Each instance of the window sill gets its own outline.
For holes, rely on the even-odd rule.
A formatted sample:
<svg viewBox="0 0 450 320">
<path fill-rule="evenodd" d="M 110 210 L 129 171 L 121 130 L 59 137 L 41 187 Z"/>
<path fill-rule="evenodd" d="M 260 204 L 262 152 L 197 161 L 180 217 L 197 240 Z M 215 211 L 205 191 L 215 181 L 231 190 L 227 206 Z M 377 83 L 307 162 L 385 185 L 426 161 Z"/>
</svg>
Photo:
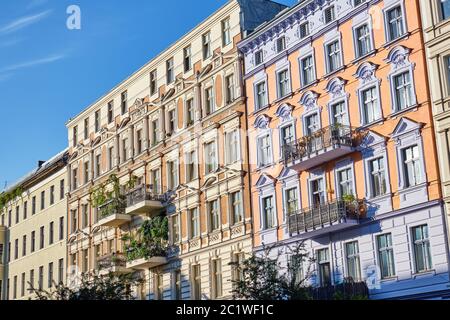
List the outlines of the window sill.
<svg viewBox="0 0 450 320">
<path fill-rule="evenodd" d="M 380 120 L 373 121 L 373 122 L 361 125 L 356 129 L 359 131 L 365 130 L 371 127 L 376 125 L 380 125 L 384 123 L 385 119 L 383 118 L 378 119 Z"/>
<path fill-rule="evenodd" d="M 283 96 L 278 98 L 274 101 L 273 102 L 272 104 L 276 104 L 286 99 L 288 99 L 292 97 L 293 93 L 292 91 Z"/>
<path fill-rule="evenodd" d="M 351 61 L 351 64 L 355 65 L 362 61 L 363 60 L 367 58 L 375 55 L 377 51 L 376 49 L 373 49 L 366 54 L 362 56 L 358 57 Z"/>
<path fill-rule="evenodd" d="M 410 32 L 408 32 L 404 34 L 393 40 L 391 40 L 385 43 L 383 46 L 386 49 L 390 48 L 392 46 L 398 42 L 399 42 L 408 38 L 409 38 L 410 34 Z"/>
<path fill-rule="evenodd" d="M 255 110 L 252 115 L 256 115 L 260 113 L 265 110 L 269 109 L 272 106 L 269 104 L 266 105 L 256 110 L 256 107 Z"/>
<path fill-rule="evenodd" d="M 396 111 L 390 114 L 389 117 L 390 119 L 394 119 L 403 114 L 408 112 L 415 111 L 419 108 L 419 105 L 417 104 L 415 104 L 413 105 L 398 111 Z"/>
<path fill-rule="evenodd" d="M 265 165 L 261 165 L 257 167 L 256 171 L 259 172 L 270 168 L 274 166 L 274 163 L 272 163 Z"/>
<path fill-rule="evenodd" d="M 345 65 L 342 66 L 333 71 L 329 72 L 323 76 L 324 81 L 325 80 L 328 80 L 330 78 L 334 75 L 345 69 Z"/>
<path fill-rule="evenodd" d="M 412 276 L 414 279 L 419 278 L 425 276 L 431 275 L 435 275 L 436 274 L 436 270 L 434 269 L 429 269 L 431 270 L 422 271 L 413 273 Z"/>
<path fill-rule="evenodd" d="M 387 282 L 398 281 L 398 276 L 391 276 L 393 277 L 388 277 L 380 279 L 380 282 Z"/>
<path fill-rule="evenodd" d="M 305 91 L 310 88 L 317 85 L 319 82 L 319 80 L 315 79 L 317 80 L 315 80 L 308 84 L 303 85 L 300 87 L 300 91 Z"/>
</svg>

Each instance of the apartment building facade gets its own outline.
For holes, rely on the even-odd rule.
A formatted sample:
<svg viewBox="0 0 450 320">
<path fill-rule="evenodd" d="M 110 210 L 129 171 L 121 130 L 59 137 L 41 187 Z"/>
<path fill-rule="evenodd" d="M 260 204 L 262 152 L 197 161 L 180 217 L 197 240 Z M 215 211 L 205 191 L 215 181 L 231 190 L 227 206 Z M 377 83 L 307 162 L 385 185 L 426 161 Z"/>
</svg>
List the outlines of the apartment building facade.
<svg viewBox="0 0 450 320">
<path fill-rule="evenodd" d="M 244 75 L 247 98 L 251 184 L 254 231 L 254 244 L 256 253 L 271 245 L 284 249 L 285 264 L 292 263 L 292 248 L 302 242 L 314 262 L 304 261 L 298 274 L 314 286 L 322 287 L 344 282 L 366 281 L 372 299 L 443 298 L 449 294 L 448 253 L 445 218 L 442 202 L 432 111 L 433 104 L 429 97 L 425 49 L 423 43 L 419 1 L 401 0 L 303 0 L 263 26 L 238 45 L 245 61 Z"/>
<path fill-rule="evenodd" d="M 252 252 L 250 196 L 246 132 L 245 104 L 241 70 L 236 43 L 261 24 L 286 7 L 267 0 L 235 0 L 230 1 L 109 93 L 67 123 L 69 135 L 70 157 L 68 168 L 70 187 L 68 202 L 68 273 L 112 271 L 118 273 L 133 273 L 145 280 L 142 286 L 136 289 L 136 297 L 142 299 L 222 299 L 231 297 L 233 271 L 229 263 L 243 258 L 244 254 Z M 163 239 L 164 249 L 156 252 L 137 253 L 130 241 L 145 224 L 154 224 L 155 219 L 167 220 L 169 239 Z M 98 206 L 98 188 L 103 186 L 108 199 Z M 111 192 L 116 188 L 121 190 L 121 196 L 114 198 Z M 137 247 L 142 248 L 141 239 L 137 238 Z"/>
<path fill-rule="evenodd" d="M 64 151 L 46 162 L 40 162 L 38 167 L 31 173 L 3 192 L 1 196 L 9 195 L 7 202 L 2 204 L 0 230 L 0 256 L 1 294 L 2 300 L 24 300 L 34 297 L 30 287 L 50 291 L 59 283 L 66 283 L 66 221 L 67 203 L 65 194 L 67 190 L 66 169 L 68 153 Z"/>
<path fill-rule="evenodd" d="M 429 78 L 431 99 L 436 133 L 436 139 L 444 202 L 447 214 L 447 227 L 448 225 L 448 215 L 450 208 L 450 162 L 449 155 L 450 105 L 450 1 L 444 0 L 434 1 L 432 0 L 420 1 L 421 6 L 422 22 L 423 27 Z"/>
</svg>

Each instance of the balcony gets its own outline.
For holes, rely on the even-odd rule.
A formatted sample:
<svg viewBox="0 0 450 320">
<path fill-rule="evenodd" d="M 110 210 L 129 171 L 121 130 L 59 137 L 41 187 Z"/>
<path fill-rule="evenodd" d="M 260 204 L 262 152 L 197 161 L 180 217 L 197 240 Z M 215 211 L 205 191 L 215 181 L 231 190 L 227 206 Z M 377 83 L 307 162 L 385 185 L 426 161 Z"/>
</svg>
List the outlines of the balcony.
<svg viewBox="0 0 450 320">
<path fill-rule="evenodd" d="M 146 270 L 157 267 L 163 265 L 167 263 L 167 248 L 162 245 L 158 243 L 137 243 L 135 246 L 127 248 L 127 261 L 126 265 L 127 269 L 140 270 Z"/>
<path fill-rule="evenodd" d="M 282 151 L 283 158 L 285 165 L 290 167 L 295 170 L 302 171 L 316 167 L 333 159 L 341 157 L 350 153 L 354 152 L 357 144 L 357 135 L 355 130 L 348 126 L 342 125 L 334 125 L 319 130 L 309 136 L 306 136 L 290 144 L 283 146 Z"/>
<path fill-rule="evenodd" d="M 128 269 L 139 270 L 146 270 L 157 267 L 163 265 L 167 263 L 167 258 L 162 256 L 157 256 L 153 257 L 147 258 L 142 258 L 128 262 L 127 262 L 126 266 Z"/>
<path fill-rule="evenodd" d="M 158 214 L 160 210 L 164 208 L 164 202 L 166 201 L 166 197 L 161 188 L 153 185 L 142 185 L 127 194 L 126 200 L 126 213 L 131 215 L 144 214 L 151 214 L 152 217 Z"/>
<path fill-rule="evenodd" d="M 125 202 L 120 199 L 113 199 L 98 207 L 98 221 L 96 225 L 97 226 L 118 227 L 126 223 L 131 221 L 131 216 L 125 213 Z"/>
<path fill-rule="evenodd" d="M 306 209 L 300 210 L 289 215 L 288 222 L 290 234 L 302 234 L 309 237 L 321 235 L 342 230 L 355 225 L 359 224 L 360 220 L 365 217 L 367 209 L 366 206 L 362 200 L 347 201 L 345 200 L 339 199 L 331 202 Z"/>
<path fill-rule="evenodd" d="M 111 254 L 103 256 L 97 259 L 97 266 L 100 275 L 114 274 L 115 275 L 130 273 L 132 270 L 126 268 L 126 255 L 119 253 L 115 254 Z"/>
</svg>

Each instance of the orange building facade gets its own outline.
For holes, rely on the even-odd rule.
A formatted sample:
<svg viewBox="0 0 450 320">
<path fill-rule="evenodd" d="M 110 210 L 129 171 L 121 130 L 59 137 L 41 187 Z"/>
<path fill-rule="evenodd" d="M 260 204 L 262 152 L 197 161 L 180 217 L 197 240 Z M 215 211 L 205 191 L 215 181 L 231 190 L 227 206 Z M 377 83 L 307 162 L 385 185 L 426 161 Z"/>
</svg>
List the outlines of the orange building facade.
<svg viewBox="0 0 450 320">
<path fill-rule="evenodd" d="M 304 0 L 263 26 L 239 44 L 245 63 L 244 73 L 248 115 L 252 213 L 254 224 L 254 250 L 258 252 L 268 245 L 286 248 L 286 264 L 291 260 L 288 248 L 303 241 L 314 262 L 298 271 L 315 286 L 325 286 L 346 281 L 365 281 L 373 298 L 438 297 L 448 290 L 448 252 L 437 160 L 437 156 L 420 17 L 419 1 L 392 0 L 378 1 Z"/>
</svg>

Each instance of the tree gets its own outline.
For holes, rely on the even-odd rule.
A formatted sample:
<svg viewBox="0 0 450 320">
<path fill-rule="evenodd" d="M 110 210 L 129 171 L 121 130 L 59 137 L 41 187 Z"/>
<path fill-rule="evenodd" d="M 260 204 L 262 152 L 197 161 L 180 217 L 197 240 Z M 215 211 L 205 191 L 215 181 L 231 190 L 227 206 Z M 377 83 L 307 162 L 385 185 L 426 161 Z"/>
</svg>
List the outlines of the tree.
<svg viewBox="0 0 450 320">
<path fill-rule="evenodd" d="M 30 291 L 35 294 L 35 300 L 48 300 L 67 301 L 72 300 L 76 301 L 87 300 L 134 300 L 131 288 L 140 284 L 144 281 L 143 280 L 136 278 L 131 274 L 117 275 L 110 274 L 106 276 L 92 275 L 86 273 L 81 275 L 79 285 L 75 286 L 72 288 L 63 284 L 54 284 L 55 288 L 53 290 L 49 291 L 34 288 L 30 282 Z"/>
</svg>

